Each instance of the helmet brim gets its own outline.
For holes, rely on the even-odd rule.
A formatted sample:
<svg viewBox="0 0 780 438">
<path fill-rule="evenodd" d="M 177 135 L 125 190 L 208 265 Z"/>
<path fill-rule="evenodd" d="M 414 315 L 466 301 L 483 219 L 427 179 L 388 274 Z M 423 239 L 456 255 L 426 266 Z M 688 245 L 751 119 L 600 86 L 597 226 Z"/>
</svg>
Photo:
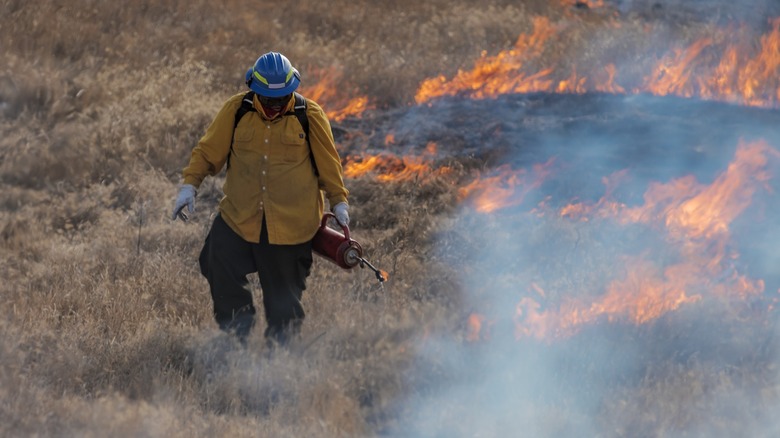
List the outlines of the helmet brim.
<svg viewBox="0 0 780 438">
<path fill-rule="evenodd" d="M 281 88 L 270 88 L 266 85 L 256 80 L 252 80 L 252 69 L 250 68 L 245 75 L 245 79 L 250 89 L 257 94 L 266 97 L 281 97 L 293 93 L 298 88 L 300 81 L 297 74 L 293 75 L 289 84 Z"/>
</svg>

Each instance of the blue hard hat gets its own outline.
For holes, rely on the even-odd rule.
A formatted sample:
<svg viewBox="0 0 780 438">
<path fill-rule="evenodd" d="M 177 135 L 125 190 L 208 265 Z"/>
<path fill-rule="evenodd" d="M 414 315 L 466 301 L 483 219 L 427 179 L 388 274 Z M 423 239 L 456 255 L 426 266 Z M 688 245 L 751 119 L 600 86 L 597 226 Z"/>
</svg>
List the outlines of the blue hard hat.
<svg viewBox="0 0 780 438">
<path fill-rule="evenodd" d="M 247 86 L 253 91 L 259 95 L 269 97 L 280 97 L 291 93 L 296 90 L 300 82 L 300 74 L 291 64 L 289 60 L 283 55 L 277 52 L 269 52 L 258 58 L 253 67 L 248 70 L 245 77 Z"/>
</svg>

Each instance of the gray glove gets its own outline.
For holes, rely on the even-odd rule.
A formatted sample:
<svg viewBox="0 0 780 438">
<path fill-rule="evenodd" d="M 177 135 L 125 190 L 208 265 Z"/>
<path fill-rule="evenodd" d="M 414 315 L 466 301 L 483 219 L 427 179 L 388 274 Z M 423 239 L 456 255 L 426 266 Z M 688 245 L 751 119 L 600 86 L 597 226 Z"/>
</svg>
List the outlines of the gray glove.
<svg viewBox="0 0 780 438">
<path fill-rule="evenodd" d="M 337 204 L 332 208 L 332 212 L 333 212 L 339 224 L 343 226 L 348 226 L 350 221 L 348 210 L 350 208 L 346 202 L 342 202 Z"/>
<path fill-rule="evenodd" d="M 186 205 L 189 214 L 194 213 L 195 209 L 194 210 L 195 197 L 197 192 L 194 186 L 189 184 L 183 184 L 180 188 L 173 211 L 172 220 L 176 220 L 177 216 L 183 220 L 187 221 L 187 216 L 182 211 Z"/>
</svg>

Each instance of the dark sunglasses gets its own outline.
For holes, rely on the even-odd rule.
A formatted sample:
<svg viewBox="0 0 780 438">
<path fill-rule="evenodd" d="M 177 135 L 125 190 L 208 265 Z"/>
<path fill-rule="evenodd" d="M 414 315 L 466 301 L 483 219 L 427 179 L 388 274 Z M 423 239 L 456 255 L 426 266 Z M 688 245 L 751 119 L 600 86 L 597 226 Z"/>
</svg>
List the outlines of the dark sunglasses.
<svg viewBox="0 0 780 438">
<path fill-rule="evenodd" d="M 284 96 L 278 97 L 269 97 L 257 95 L 258 99 L 262 105 L 270 107 L 283 106 L 288 103 L 293 94 L 289 94 Z"/>
</svg>

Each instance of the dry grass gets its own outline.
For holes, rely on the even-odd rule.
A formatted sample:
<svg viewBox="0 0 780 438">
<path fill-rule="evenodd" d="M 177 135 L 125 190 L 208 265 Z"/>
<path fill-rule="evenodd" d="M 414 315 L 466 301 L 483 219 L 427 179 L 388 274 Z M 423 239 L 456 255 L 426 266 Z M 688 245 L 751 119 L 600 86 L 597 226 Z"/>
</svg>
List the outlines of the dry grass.
<svg viewBox="0 0 780 438">
<path fill-rule="evenodd" d="M 485 262 L 473 263 L 462 254 L 479 250 L 486 240 L 500 242 L 507 254 L 557 245 L 568 248 L 609 233 L 607 223 L 583 236 L 566 221 L 539 224 L 526 214 L 489 221 L 474 214 L 456 220 L 457 182 L 479 158 L 463 157 L 455 175 L 384 184 L 369 177 L 349 180 L 356 232 L 372 262 L 390 272 L 391 280 L 380 290 L 368 270 L 342 271 L 318 259 L 304 300 L 308 315 L 302 338 L 289 349 L 268 357 L 258 330 L 244 351 L 214 328 L 205 280 L 199 274 L 195 261 L 220 195 L 221 177 L 208 180 L 200 190 L 197 216 L 188 224 L 170 223 L 168 215 L 182 165 L 224 98 L 242 88 L 243 72 L 260 53 L 271 48 L 286 53 L 303 72 L 338 67 L 347 91 L 369 95 L 380 109 L 408 106 L 423 79 L 468 69 L 481 54 L 511 48 L 519 34 L 531 30 L 531 15 L 543 14 L 579 30 L 550 50 L 548 61 L 564 67 L 573 55 L 583 64 L 604 62 L 604 54 L 652 46 L 640 30 L 649 13 L 627 17 L 620 37 L 590 47 L 585 43 L 612 13 L 563 10 L 554 2 L 348 1 L 258 2 L 239 0 L 223 2 L 193 1 L 1 0 L 0 37 L 4 63 L 0 72 L 0 277 L 0 436 L 397 436 L 466 436 L 481 433 L 463 419 L 480 412 L 466 400 L 441 400 L 447 389 L 471 378 L 474 371 L 452 363 L 454 357 L 468 361 L 483 348 L 464 342 L 474 302 L 465 298 L 463 276 L 488 273 L 490 287 L 499 289 L 565 271 L 566 257 L 554 252 L 529 264 L 527 259 L 506 260 L 509 272 Z M 733 436 L 751 426 L 759 437 L 772 428 L 756 426 L 777 403 L 776 368 L 769 348 L 723 370 L 720 361 L 683 361 L 661 356 L 634 376 L 599 380 L 600 357 L 573 367 L 570 377 L 602 381 L 593 408 L 581 406 L 578 396 L 550 395 L 534 390 L 509 399 L 538 436 Z M 586 260 L 580 276 L 562 276 L 553 282 L 553 290 L 591 289 L 609 269 L 611 247 L 578 253 Z M 508 359 L 525 362 L 528 354 L 553 355 L 540 345 L 511 345 Z M 670 28 L 683 42 L 708 31 L 711 21 Z M 755 415 L 742 406 L 730 414 L 723 409 L 735 388 L 740 401 L 756 403 Z M 513 420 L 481 428 L 482 433 L 505 434 Z M 486 404 L 492 403 L 491 384 L 475 393 Z M 509 383 L 523 378 L 490 362 Z M 372 134 L 370 126 L 351 140 L 350 149 Z M 703 430 L 700 425 L 712 417 L 723 421 Z M 578 362 L 581 349 L 561 355 Z M 653 336 L 647 343 L 656 347 L 665 339 Z"/>
</svg>

